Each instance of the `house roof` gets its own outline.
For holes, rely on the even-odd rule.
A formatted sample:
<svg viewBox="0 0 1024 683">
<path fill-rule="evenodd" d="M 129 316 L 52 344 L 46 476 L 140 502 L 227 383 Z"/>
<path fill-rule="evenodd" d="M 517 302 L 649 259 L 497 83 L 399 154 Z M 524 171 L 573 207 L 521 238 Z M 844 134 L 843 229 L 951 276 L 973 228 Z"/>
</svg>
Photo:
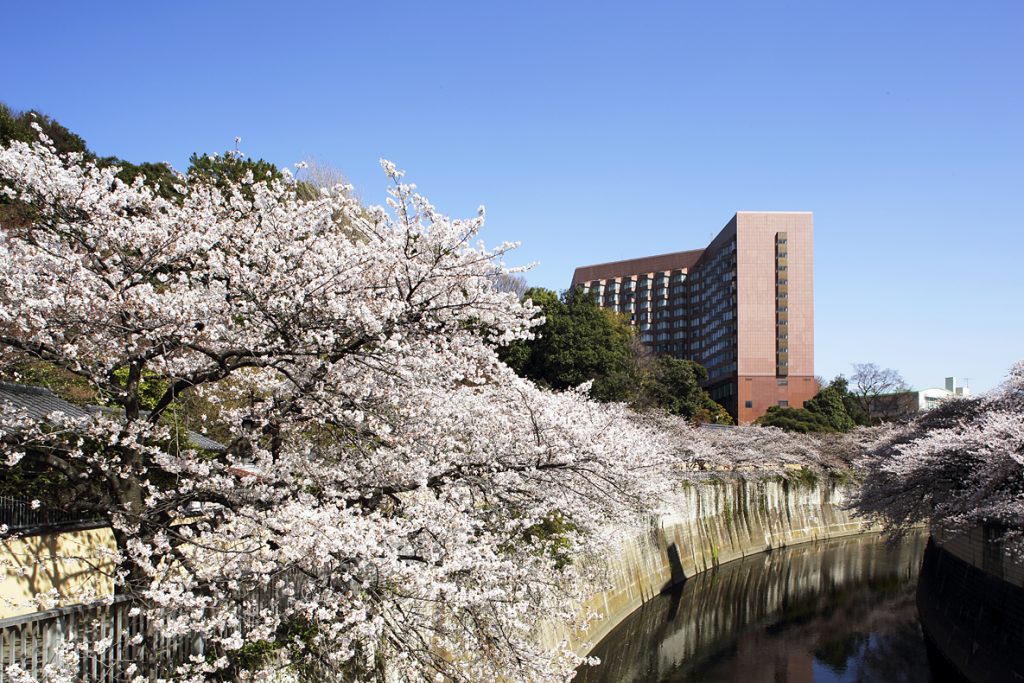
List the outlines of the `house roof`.
<svg viewBox="0 0 1024 683">
<path fill-rule="evenodd" d="M 98 406 L 81 407 L 60 398 L 47 389 L 42 387 L 4 382 L 0 382 L 0 404 L 7 403 L 25 412 L 28 417 L 37 420 L 46 420 L 51 413 L 58 412 L 77 418 L 91 418 L 100 413 L 113 413 L 109 408 Z M 188 431 L 188 438 L 193 445 L 201 449 L 211 451 L 225 451 L 224 445 L 194 431 Z M 11 432 L 11 430 L 0 425 L 0 431 Z"/>
</svg>

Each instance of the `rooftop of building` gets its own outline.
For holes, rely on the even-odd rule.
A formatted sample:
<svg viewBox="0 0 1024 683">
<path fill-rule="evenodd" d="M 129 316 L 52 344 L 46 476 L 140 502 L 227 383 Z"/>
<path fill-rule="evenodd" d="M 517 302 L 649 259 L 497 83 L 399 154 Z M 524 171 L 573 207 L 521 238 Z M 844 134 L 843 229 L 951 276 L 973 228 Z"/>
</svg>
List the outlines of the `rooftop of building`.
<svg viewBox="0 0 1024 683">
<path fill-rule="evenodd" d="M 0 382 L 0 405 L 9 404 L 29 418 L 39 421 L 45 421 L 53 413 L 61 413 L 69 417 L 89 420 L 101 414 L 116 415 L 116 411 L 108 407 L 91 405 L 83 407 L 71 403 L 59 397 L 47 388 L 6 382 Z M 210 451 L 225 451 L 224 445 L 194 431 L 188 431 L 188 440 L 196 447 Z M 13 428 L 0 424 L 0 432 L 11 433 Z M 140 411 L 143 417 L 148 416 L 148 411 Z"/>
<path fill-rule="evenodd" d="M 594 280 L 600 280 L 639 274 L 692 268 L 703 252 L 703 249 L 690 250 L 622 260 L 579 267 L 575 269 L 572 282 L 576 284 Z"/>
</svg>

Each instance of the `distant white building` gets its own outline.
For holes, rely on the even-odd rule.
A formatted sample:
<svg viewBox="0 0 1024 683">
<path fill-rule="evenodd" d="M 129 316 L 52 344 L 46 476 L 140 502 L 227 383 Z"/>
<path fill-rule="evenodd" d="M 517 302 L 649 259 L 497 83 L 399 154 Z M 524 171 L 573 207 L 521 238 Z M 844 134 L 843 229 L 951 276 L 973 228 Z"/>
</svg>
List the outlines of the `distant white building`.
<svg viewBox="0 0 1024 683">
<path fill-rule="evenodd" d="M 969 387 L 959 387 L 957 386 L 955 377 L 945 377 L 945 386 L 942 388 L 929 388 L 918 391 L 918 411 L 928 410 L 935 407 L 942 401 L 952 397 L 966 397 L 970 396 L 970 391 Z"/>
<path fill-rule="evenodd" d="M 905 391 L 882 395 L 869 399 L 870 416 L 874 419 L 888 420 L 909 418 L 919 412 L 926 411 L 936 407 L 943 401 L 956 397 L 970 397 L 970 388 L 965 386 L 957 386 L 956 377 L 945 377 L 945 387 L 934 387 L 917 390 L 913 389 Z"/>
</svg>

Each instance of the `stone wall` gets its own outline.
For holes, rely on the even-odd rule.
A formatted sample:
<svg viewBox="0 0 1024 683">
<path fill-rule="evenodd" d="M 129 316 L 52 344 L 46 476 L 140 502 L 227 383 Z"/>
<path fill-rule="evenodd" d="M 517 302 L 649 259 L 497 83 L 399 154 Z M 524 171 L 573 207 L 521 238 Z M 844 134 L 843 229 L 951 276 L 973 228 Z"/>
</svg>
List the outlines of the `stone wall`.
<svg viewBox="0 0 1024 683">
<path fill-rule="evenodd" d="M 930 540 L 924 556 L 918 587 L 918 611 L 931 653 L 947 668 L 953 668 L 971 683 L 1024 681 L 1024 566 L 1007 556 L 998 540 L 998 530 L 978 529 L 961 535 L 935 534 Z"/>
<path fill-rule="evenodd" d="M 583 632 L 573 632 L 563 625 L 549 625 L 541 635 L 542 641 L 553 647 L 566 639 L 577 654 L 585 654 L 624 618 L 649 599 L 682 580 L 719 564 L 788 545 L 861 533 L 875 528 L 855 518 L 844 509 L 847 489 L 824 482 L 795 483 L 778 479 L 748 480 L 736 478 L 691 485 L 685 490 L 678 510 L 654 520 L 648 532 L 638 532 L 605 560 L 610 588 L 594 595 L 584 606 L 603 616 Z"/>
</svg>

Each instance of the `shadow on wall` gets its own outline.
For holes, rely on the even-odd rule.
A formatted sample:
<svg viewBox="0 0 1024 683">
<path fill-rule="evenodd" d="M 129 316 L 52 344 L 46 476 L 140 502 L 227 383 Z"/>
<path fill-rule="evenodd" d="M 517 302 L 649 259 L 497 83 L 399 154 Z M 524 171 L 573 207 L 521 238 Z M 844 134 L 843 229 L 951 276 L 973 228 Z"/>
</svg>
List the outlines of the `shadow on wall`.
<svg viewBox="0 0 1024 683">
<path fill-rule="evenodd" d="M 0 544 L 0 564 L 5 572 L 0 583 L 0 618 L 15 616 L 55 607 L 59 607 L 109 595 L 113 592 L 113 571 L 115 567 L 116 544 L 109 528 L 96 528 L 41 534 L 3 540 Z M 48 604 L 41 604 L 36 595 L 43 595 Z"/>
<path fill-rule="evenodd" d="M 686 578 L 686 574 L 683 566 L 681 557 L 676 542 L 670 542 L 667 548 L 667 556 L 671 574 L 671 579 L 661 588 L 662 592 L 666 591 L 678 584 L 683 582 Z"/>
</svg>

